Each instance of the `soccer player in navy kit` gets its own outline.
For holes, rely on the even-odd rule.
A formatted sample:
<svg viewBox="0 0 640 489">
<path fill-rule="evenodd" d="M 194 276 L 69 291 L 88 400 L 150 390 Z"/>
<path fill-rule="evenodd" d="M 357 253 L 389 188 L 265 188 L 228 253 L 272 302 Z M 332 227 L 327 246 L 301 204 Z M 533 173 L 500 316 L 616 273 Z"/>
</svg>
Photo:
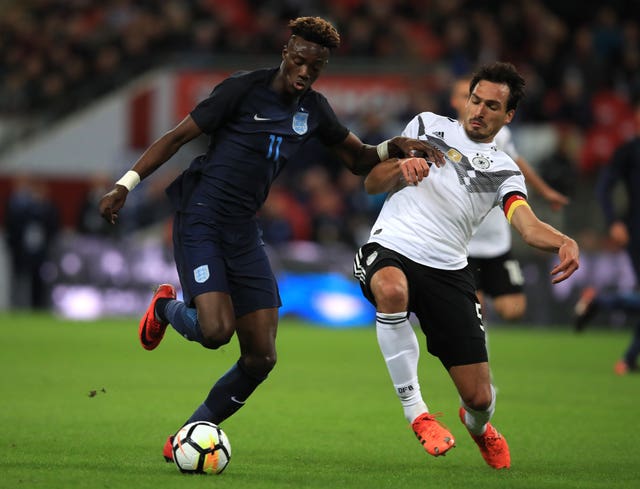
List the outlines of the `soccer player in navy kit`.
<svg viewBox="0 0 640 489">
<path fill-rule="evenodd" d="M 620 249 L 626 249 L 629 256 L 636 280 L 635 290 L 623 292 L 599 292 L 593 287 L 589 287 L 584 290 L 575 308 L 574 326 L 577 331 L 582 331 L 598 310 L 620 310 L 626 313 L 637 315 L 640 310 L 640 207 L 637 193 L 640 188 L 640 99 L 634 105 L 635 136 L 622 144 L 615 151 L 609 164 L 603 168 L 597 182 L 596 193 L 601 207 L 611 243 Z M 633 329 L 632 338 L 622 357 L 614 365 L 615 374 L 622 375 L 639 370 L 638 359 L 640 355 L 640 320 L 637 321 Z M 626 204 L 618 206 L 614 195 L 621 185 L 626 198 Z"/>
<path fill-rule="evenodd" d="M 158 346 L 169 323 L 183 336 L 208 348 L 215 349 L 229 342 L 235 332 L 240 345 L 240 359 L 217 381 L 204 401 L 185 423 L 204 420 L 219 424 L 237 411 L 277 363 L 275 342 L 280 302 L 277 284 L 264 249 L 256 214 L 266 198 L 271 184 L 288 160 L 307 139 L 313 135 L 334 151 L 352 172 L 365 175 L 376 164 L 392 155 L 403 156 L 414 150 L 425 152 L 434 162 L 443 163 L 442 154 L 427 143 L 407 138 L 394 138 L 375 146 L 366 145 L 339 122 L 325 98 L 310 88 L 328 61 L 330 50 L 339 46 L 339 34 L 327 21 L 316 17 L 302 17 L 289 22 L 292 34 L 282 52 L 280 67 L 237 74 L 225 80 L 181 122 L 151 145 L 131 168 L 100 201 L 100 213 L 113 224 L 131 189 L 169 159 L 181 146 L 203 133 L 211 135 L 207 153 L 194 159 L 189 168 L 168 187 L 167 192 L 176 210 L 174 225 L 174 254 L 185 301 L 177 301 L 174 287 L 165 283 L 158 288 L 139 327 L 139 336 L 143 347 L 150 351 Z M 172 459 L 170 437 L 164 448 L 164 458 Z"/>
</svg>

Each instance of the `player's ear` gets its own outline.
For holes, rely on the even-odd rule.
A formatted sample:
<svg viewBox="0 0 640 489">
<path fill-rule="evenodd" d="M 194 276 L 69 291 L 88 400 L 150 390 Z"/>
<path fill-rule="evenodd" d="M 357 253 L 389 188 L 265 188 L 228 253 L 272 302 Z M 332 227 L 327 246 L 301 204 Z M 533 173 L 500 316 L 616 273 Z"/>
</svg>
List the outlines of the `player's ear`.
<svg viewBox="0 0 640 489">
<path fill-rule="evenodd" d="M 505 125 L 510 123 L 512 120 L 515 114 L 515 109 L 510 109 L 512 110 L 507 111 L 505 118 Z"/>
</svg>

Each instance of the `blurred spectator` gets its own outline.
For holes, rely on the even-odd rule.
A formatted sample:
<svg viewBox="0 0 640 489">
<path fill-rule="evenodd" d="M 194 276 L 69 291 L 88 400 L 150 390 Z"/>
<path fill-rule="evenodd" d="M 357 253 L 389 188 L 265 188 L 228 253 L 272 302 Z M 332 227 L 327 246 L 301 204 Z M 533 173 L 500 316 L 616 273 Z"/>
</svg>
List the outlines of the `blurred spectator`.
<svg viewBox="0 0 640 489">
<path fill-rule="evenodd" d="M 165 191 L 168 186 L 173 180 L 177 176 L 174 170 L 162 169 L 156 173 L 155 177 L 144 182 L 143 192 L 139 192 L 137 198 L 131 200 L 130 204 L 132 204 L 128 216 L 131 221 L 128 225 L 133 229 L 147 228 L 171 219 L 173 215 L 173 210 Z"/>
<path fill-rule="evenodd" d="M 447 20 L 442 33 L 442 37 L 445 45 L 443 57 L 445 62 L 450 68 L 454 76 L 461 75 L 472 71 L 476 54 L 474 47 L 476 44 L 472 36 L 473 31 L 470 27 L 465 16 L 458 16 Z"/>
<path fill-rule="evenodd" d="M 552 153 L 540 161 L 539 168 L 541 177 L 556 191 L 573 198 L 578 174 L 576 159 L 577 149 L 580 143 L 579 132 L 575 126 L 561 126 L 557 128 L 558 137 L 556 145 Z"/>
<path fill-rule="evenodd" d="M 11 303 L 14 308 L 22 308 L 43 309 L 49 307 L 49 299 L 46 293 L 46 287 L 41 274 L 41 268 L 47 258 L 48 253 L 59 230 L 59 212 L 49 198 L 48 189 L 45 183 L 38 179 L 27 175 L 17 176 L 6 206 L 6 235 L 11 261 L 12 275 L 11 282 Z"/>
<path fill-rule="evenodd" d="M 329 169 L 326 165 L 319 163 L 306 168 L 297 180 L 301 183 L 297 186 L 296 198 L 305 206 L 309 220 L 312 240 L 322 244 L 343 243 L 352 243 L 352 238 L 345 220 L 345 203 L 342 195 L 333 180 Z"/>
<path fill-rule="evenodd" d="M 321 193 L 331 186 L 331 177 L 328 168 L 320 163 L 310 165 L 304 169 L 296 180 L 299 183 L 294 187 L 298 201 L 308 208 L 310 207 L 310 203 L 316 193 Z"/>
<path fill-rule="evenodd" d="M 80 233 L 104 237 L 111 236 L 115 236 L 120 228 L 117 226 L 113 226 L 106 222 L 99 214 L 98 204 L 101 198 L 111 187 L 112 179 L 110 175 L 106 174 L 97 174 L 91 179 L 90 186 L 88 190 L 78 216 L 78 220 L 76 228 Z"/>
<path fill-rule="evenodd" d="M 344 203 L 341 195 L 337 188 L 333 185 L 327 185 L 327 186 L 312 193 L 309 200 L 309 209 L 311 213 L 312 233 L 312 240 L 323 245 L 329 245 L 337 243 L 346 243 L 352 245 L 356 245 L 344 218 Z"/>
<path fill-rule="evenodd" d="M 309 240 L 311 237 L 311 226 L 306 209 L 298 202 L 287 188 L 280 183 L 274 183 L 271 188 L 269 195 L 262 208 L 259 215 L 260 222 L 263 233 L 263 238 L 265 242 L 273 246 L 277 246 L 292 240 Z"/>
<path fill-rule="evenodd" d="M 620 63 L 616 74 L 614 83 L 618 90 L 627 96 L 628 100 L 635 100 L 640 99 L 640 25 L 637 20 L 628 20 L 624 22 L 623 31 L 624 38 Z"/>
<path fill-rule="evenodd" d="M 601 86 L 604 75 L 603 71 L 605 66 L 604 60 L 601 59 L 594 50 L 593 41 L 593 31 L 586 25 L 582 25 L 576 29 L 569 46 L 562 55 L 563 77 L 575 77 L 579 78 L 583 86 L 587 96 L 592 94 Z"/>
<path fill-rule="evenodd" d="M 343 197 L 344 213 L 345 224 L 348 231 L 348 239 L 358 247 L 365 243 L 369 236 L 371 224 L 374 220 L 382 206 L 385 195 L 370 195 L 366 193 L 363 183 L 363 177 L 355 175 L 346 169 L 340 173 L 337 183 L 338 188 Z"/>
<path fill-rule="evenodd" d="M 378 111 L 373 110 L 363 113 L 359 123 L 361 139 L 365 144 L 376 145 L 392 136 L 388 134 L 385 125 L 386 122 L 383 114 Z"/>
<path fill-rule="evenodd" d="M 583 77 L 575 71 L 566 70 L 561 82 L 557 90 L 552 90 L 548 91 L 545 101 L 545 109 L 551 121 L 558 123 L 574 124 L 584 130 L 590 127 L 593 119 L 589 97 L 584 88 Z"/>
<path fill-rule="evenodd" d="M 613 6 L 605 3 L 596 10 L 594 21 L 593 35 L 594 39 L 594 48 L 599 58 L 604 59 L 609 59 L 617 63 L 620 59 L 621 50 L 623 41 L 621 29 L 619 27 L 619 19 L 616 11 Z"/>
<path fill-rule="evenodd" d="M 580 170 L 587 175 L 596 173 L 609 162 L 614 151 L 624 140 L 630 137 L 633 132 L 633 118 L 630 105 L 622 96 L 611 89 L 598 91 L 592 98 L 591 102 L 594 122 L 585 133 L 585 139 L 580 158 Z"/>
</svg>

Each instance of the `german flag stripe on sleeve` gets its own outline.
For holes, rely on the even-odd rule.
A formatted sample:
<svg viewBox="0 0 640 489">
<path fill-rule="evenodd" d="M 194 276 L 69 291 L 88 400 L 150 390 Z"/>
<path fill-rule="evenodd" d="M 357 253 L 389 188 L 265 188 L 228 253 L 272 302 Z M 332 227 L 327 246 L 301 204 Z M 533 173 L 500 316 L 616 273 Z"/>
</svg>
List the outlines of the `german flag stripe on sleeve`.
<svg viewBox="0 0 640 489">
<path fill-rule="evenodd" d="M 524 205 L 529 205 L 524 195 L 518 192 L 511 192 L 504 197 L 503 202 L 503 211 L 509 223 L 510 223 L 514 212 L 517 207 Z"/>
</svg>

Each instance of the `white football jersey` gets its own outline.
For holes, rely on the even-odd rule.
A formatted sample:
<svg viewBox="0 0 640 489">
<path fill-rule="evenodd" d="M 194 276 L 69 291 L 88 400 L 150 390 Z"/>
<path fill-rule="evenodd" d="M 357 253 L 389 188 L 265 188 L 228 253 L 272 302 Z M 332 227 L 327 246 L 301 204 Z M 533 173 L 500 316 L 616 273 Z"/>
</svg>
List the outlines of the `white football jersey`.
<svg viewBox="0 0 640 489">
<path fill-rule="evenodd" d="M 442 167 L 431 166 L 429 176 L 415 186 L 407 186 L 388 195 L 377 219 L 372 228 L 369 240 L 396 251 L 416 262 L 438 269 L 454 270 L 464 268 L 467 263 L 467 247 L 471 237 L 489 211 L 496 206 L 502 206 L 503 199 L 510 191 L 527 195 L 523 176 L 514 161 L 502 151 L 498 151 L 494 143 L 476 143 L 468 138 L 461 124 L 455 120 L 428 112 L 423 112 L 410 121 L 403 132 L 403 136 L 425 140 L 437 147 L 445 154 L 446 164 Z"/>
<path fill-rule="evenodd" d="M 489 212 L 475 233 L 472 237 L 468 247 L 469 256 L 479 258 L 490 258 L 503 255 L 511 249 L 512 241 L 511 227 L 500 208 L 496 207 Z M 497 148 L 505 152 L 515 161 L 519 156 L 513 140 L 511 130 L 504 125 L 494 138 L 494 142 Z"/>
</svg>

